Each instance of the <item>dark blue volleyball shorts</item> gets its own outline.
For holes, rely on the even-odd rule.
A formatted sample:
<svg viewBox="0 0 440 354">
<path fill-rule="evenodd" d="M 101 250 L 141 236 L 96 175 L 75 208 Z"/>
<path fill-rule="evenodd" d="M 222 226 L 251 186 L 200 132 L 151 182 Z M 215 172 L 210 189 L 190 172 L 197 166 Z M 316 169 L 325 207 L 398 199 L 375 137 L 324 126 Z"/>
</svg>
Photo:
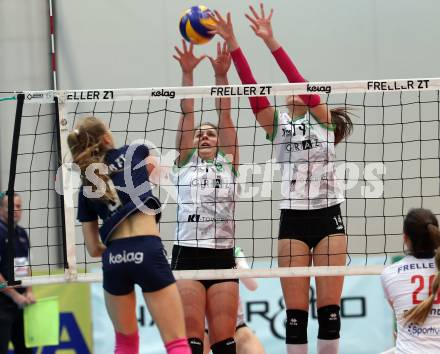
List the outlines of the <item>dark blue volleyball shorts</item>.
<svg viewBox="0 0 440 354">
<path fill-rule="evenodd" d="M 159 236 L 138 236 L 120 239 L 117 239 L 109 242 L 105 251 L 102 256 L 103 272 L 103 288 L 109 293 L 113 295 L 125 295 L 131 293 L 134 289 L 134 285 L 138 284 L 141 288 L 143 292 L 153 292 L 164 288 L 171 284 L 176 283 L 165 254 L 165 250 Z"/>
</svg>

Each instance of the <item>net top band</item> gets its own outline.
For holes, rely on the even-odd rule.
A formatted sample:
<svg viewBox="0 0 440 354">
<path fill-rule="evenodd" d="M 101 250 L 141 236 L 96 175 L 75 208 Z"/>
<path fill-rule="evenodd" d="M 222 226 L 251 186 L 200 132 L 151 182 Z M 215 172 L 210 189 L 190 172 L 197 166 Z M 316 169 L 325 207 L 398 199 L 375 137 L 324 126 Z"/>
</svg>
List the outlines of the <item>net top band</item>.
<svg viewBox="0 0 440 354">
<path fill-rule="evenodd" d="M 306 94 L 340 94 L 373 92 L 380 93 L 414 91 L 431 91 L 440 90 L 440 78 L 418 79 L 376 80 L 325 82 L 287 83 L 276 83 L 252 85 L 204 86 L 178 87 L 148 88 L 98 89 L 78 90 L 57 90 L 13 92 L 15 99 L 20 92 L 25 94 L 25 103 L 53 103 L 56 96 L 60 101 L 69 102 L 123 101 L 132 100 L 163 99 L 203 98 L 265 96 L 284 96 Z"/>
</svg>

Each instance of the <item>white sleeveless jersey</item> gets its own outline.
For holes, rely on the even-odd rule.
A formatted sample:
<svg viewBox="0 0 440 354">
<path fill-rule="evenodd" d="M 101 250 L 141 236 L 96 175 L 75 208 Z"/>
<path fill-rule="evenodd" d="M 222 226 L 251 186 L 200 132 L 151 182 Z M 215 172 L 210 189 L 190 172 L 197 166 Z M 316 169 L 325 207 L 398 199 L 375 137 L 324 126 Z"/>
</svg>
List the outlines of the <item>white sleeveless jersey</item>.
<svg viewBox="0 0 440 354">
<path fill-rule="evenodd" d="M 280 113 L 276 110 L 274 120 L 274 131 L 272 141 L 276 148 L 277 161 L 280 165 L 282 177 L 280 209 L 296 209 L 303 210 L 324 208 L 339 204 L 344 201 L 343 191 L 341 185 L 336 176 L 334 134 L 333 130 L 318 121 L 313 115 L 308 112 L 303 116 L 293 119 L 286 113 Z"/>
<path fill-rule="evenodd" d="M 192 154 L 183 166 L 174 168 L 173 181 L 177 189 L 177 212 L 176 245 L 192 247 L 225 249 L 234 247 L 235 174 L 232 164 L 226 158 L 223 153 L 219 152 L 213 161 L 204 161 L 198 155 L 197 150 L 193 150 Z"/>
<path fill-rule="evenodd" d="M 407 256 L 400 261 L 385 268 L 381 275 L 381 279 L 385 294 L 387 298 L 394 310 L 397 321 L 397 329 L 396 354 L 435 354 L 440 353 L 440 294 L 435 300 L 431 311 L 423 325 L 416 325 L 411 323 L 406 326 L 403 317 L 404 312 L 410 309 L 427 297 L 436 273 L 436 269 L 434 259 L 418 259 L 412 256 Z"/>
</svg>

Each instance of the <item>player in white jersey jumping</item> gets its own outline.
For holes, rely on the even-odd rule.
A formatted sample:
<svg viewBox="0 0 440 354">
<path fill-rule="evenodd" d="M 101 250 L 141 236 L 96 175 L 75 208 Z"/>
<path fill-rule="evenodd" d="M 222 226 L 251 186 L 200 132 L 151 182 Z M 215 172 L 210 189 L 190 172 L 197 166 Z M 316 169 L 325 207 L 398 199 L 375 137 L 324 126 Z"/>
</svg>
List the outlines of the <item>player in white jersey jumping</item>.
<svg viewBox="0 0 440 354">
<path fill-rule="evenodd" d="M 194 127 L 194 99 L 182 99 L 182 112 L 175 144 L 180 155 L 176 160 L 174 177 L 178 193 L 176 241 L 173 248 L 172 261 L 172 268 L 176 270 L 203 269 L 226 269 L 235 267 L 234 243 L 235 168 L 239 162 L 237 135 L 230 113 L 230 99 L 216 99 L 216 106 L 219 117 L 218 126 L 210 123 L 202 123 L 198 128 Z M 211 347 L 213 354 L 236 354 L 236 347 L 234 339 L 238 302 L 238 279 L 226 279 L 211 281 L 180 280 L 178 284 L 184 307 L 186 328 L 193 354 L 202 354 L 205 323 L 205 315 L 208 322 Z M 179 61 L 182 69 L 182 86 L 193 86 L 193 70 L 204 57 L 194 57 L 192 44 L 188 49 L 184 41 L 182 49 L 176 47 L 175 59 Z M 231 58 L 226 46 L 217 45 L 217 58 L 209 58 L 215 71 L 216 85 L 228 85 L 227 73 L 231 64 Z"/>
<path fill-rule="evenodd" d="M 342 188 L 339 187 L 335 167 L 335 145 L 351 133 L 352 125 L 348 112 L 343 108 L 330 109 L 326 104 L 320 104 L 320 97 L 316 95 L 301 95 L 288 98 L 287 104 L 290 112 L 281 114 L 271 106 L 266 97 L 253 97 L 249 98 L 252 109 L 260 125 L 265 129 L 268 138 L 277 146 L 277 161 L 281 164 L 282 174 L 282 195 L 278 250 L 280 267 L 308 266 L 312 263 L 317 266 L 336 266 L 345 265 L 347 244 L 340 206 L 344 200 Z M 318 335 L 318 354 L 333 354 L 338 352 L 340 332 L 340 301 L 343 284 L 343 277 L 316 277 L 319 330 Z M 307 331 L 310 277 L 302 278 L 282 278 L 281 282 L 287 311 L 286 334 L 287 353 L 292 354 L 300 354 L 307 353 Z M 305 82 L 289 57 L 275 38 L 272 31 L 271 20 L 273 11 L 266 17 L 262 3 L 260 15 L 250 6 L 252 15 L 246 15 L 255 34 L 263 39 L 290 82 Z M 255 80 L 245 57 L 239 46 L 234 34 L 230 13 L 225 19 L 215 10 L 216 27 L 211 33 L 217 33 L 225 40 L 238 73 L 243 84 L 256 84 Z"/>
<path fill-rule="evenodd" d="M 438 226 L 438 220 L 430 210 L 422 209 L 411 209 L 406 216 L 403 225 L 404 241 L 409 253 L 402 260 L 385 268 L 381 277 L 385 295 L 394 311 L 397 322 L 397 337 L 395 354 L 435 354 L 440 353 L 440 296 L 439 291 L 440 279 L 439 275 L 440 263 L 440 232 Z"/>
</svg>

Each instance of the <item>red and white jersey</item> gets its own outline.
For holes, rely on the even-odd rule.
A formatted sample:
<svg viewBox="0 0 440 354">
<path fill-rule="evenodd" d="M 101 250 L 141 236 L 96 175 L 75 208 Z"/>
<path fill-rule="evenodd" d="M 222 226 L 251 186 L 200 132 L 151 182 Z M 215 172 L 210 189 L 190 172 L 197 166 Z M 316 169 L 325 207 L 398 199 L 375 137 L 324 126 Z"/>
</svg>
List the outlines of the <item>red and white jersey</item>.
<svg viewBox="0 0 440 354">
<path fill-rule="evenodd" d="M 432 309 L 425 322 L 421 326 L 411 323 L 405 324 L 403 317 L 404 313 L 427 298 L 431 290 L 434 279 L 437 272 L 433 258 L 424 258 L 418 259 L 412 256 L 406 256 L 400 261 L 385 268 L 381 275 L 381 279 L 385 294 L 392 307 L 394 310 L 397 322 L 397 329 L 396 354 L 429 354 L 440 353 L 440 295 L 436 296 Z"/>
</svg>

